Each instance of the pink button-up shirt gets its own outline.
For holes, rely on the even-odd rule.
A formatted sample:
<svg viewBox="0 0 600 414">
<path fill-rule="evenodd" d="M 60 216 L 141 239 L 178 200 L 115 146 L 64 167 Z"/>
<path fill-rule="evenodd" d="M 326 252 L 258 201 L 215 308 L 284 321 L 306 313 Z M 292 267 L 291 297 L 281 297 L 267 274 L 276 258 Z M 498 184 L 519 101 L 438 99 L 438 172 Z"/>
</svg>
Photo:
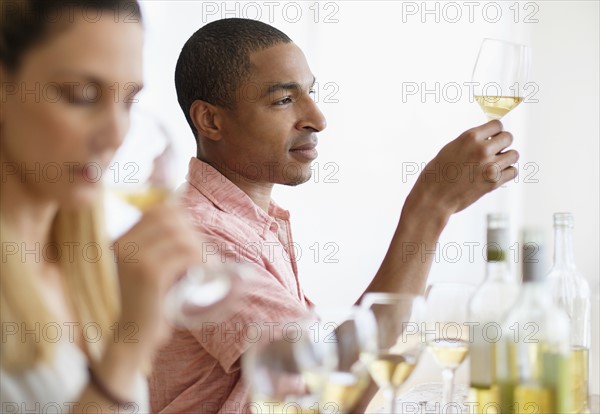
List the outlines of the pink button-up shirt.
<svg viewBox="0 0 600 414">
<path fill-rule="evenodd" d="M 211 314 L 212 320 L 204 323 L 196 330 L 177 330 L 167 346 L 158 352 L 150 382 L 152 412 L 169 413 L 195 412 L 200 413 L 233 413 L 248 412 L 249 393 L 248 386 L 241 377 L 240 356 L 260 337 L 280 337 L 287 324 L 304 316 L 310 304 L 300 286 L 288 212 L 271 201 L 268 214 L 254 203 L 243 191 L 212 167 L 196 158 L 191 158 L 187 180 L 182 192 L 182 203 L 191 212 L 191 223 L 204 239 L 203 255 L 207 261 L 218 259 L 241 263 L 256 276 L 244 292 L 238 312 L 232 315 L 224 312 L 222 318 Z"/>
</svg>

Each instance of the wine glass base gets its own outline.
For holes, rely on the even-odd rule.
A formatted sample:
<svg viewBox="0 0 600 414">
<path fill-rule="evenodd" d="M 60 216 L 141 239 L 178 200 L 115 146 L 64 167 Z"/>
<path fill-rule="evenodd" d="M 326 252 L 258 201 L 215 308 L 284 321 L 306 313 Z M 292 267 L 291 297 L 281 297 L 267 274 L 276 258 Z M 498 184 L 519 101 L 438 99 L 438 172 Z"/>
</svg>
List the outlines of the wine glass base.
<svg viewBox="0 0 600 414">
<path fill-rule="evenodd" d="M 451 414 L 468 413 L 465 403 L 469 390 L 468 384 L 454 384 L 453 402 L 442 407 L 443 388 L 442 383 L 426 383 L 413 388 L 396 399 L 398 412 L 409 412 L 417 414 L 422 413 L 436 413 Z M 385 411 L 385 406 L 374 412 L 383 414 Z"/>
</svg>

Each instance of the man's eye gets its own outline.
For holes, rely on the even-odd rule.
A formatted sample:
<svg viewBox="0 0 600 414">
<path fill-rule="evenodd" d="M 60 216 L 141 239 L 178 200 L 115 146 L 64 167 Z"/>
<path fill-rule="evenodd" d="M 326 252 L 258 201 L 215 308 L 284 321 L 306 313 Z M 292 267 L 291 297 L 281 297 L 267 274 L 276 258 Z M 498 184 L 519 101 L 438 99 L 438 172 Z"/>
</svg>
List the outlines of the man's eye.
<svg viewBox="0 0 600 414">
<path fill-rule="evenodd" d="M 284 105 L 293 102 L 291 97 L 288 96 L 280 100 L 275 102 L 275 105 Z"/>
</svg>

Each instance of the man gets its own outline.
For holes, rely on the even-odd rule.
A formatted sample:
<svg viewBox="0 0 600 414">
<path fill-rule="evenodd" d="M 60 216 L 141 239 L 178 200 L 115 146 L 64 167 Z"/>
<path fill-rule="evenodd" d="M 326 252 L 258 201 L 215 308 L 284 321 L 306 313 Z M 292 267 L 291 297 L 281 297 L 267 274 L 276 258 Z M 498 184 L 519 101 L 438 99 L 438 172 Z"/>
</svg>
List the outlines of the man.
<svg viewBox="0 0 600 414">
<path fill-rule="evenodd" d="M 224 259 L 244 262 L 257 276 L 244 294 L 240 311 L 232 317 L 205 323 L 201 329 L 176 332 L 170 344 L 158 354 L 151 381 L 152 405 L 155 412 L 193 412 L 212 413 L 243 412 L 248 399 L 248 385 L 241 380 L 240 358 L 258 335 L 281 336 L 286 323 L 302 317 L 310 304 L 300 287 L 292 243 L 289 214 L 270 199 L 273 184 L 297 185 L 310 179 L 310 163 L 316 158 L 317 133 L 326 128 L 326 121 L 311 97 L 314 77 L 301 50 L 282 32 L 264 23 L 243 19 L 225 19 L 208 24 L 192 35 L 183 48 L 177 64 L 175 78 L 179 102 L 197 141 L 197 158 L 192 158 L 182 201 L 190 210 L 193 224 L 206 240 L 205 253 L 217 251 Z M 517 172 L 512 165 L 519 159 L 516 150 L 502 151 L 513 142 L 511 134 L 502 131 L 501 122 L 494 121 L 468 131 L 445 146 L 429 164 L 406 200 L 398 226 L 384 261 L 366 291 L 413 292 L 422 294 L 432 259 L 428 254 L 423 262 L 420 254 L 403 255 L 402 243 L 408 242 L 431 249 L 451 215 L 465 208 L 483 195 L 515 177 Z M 434 173 L 450 162 L 472 163 L 473 171 L 450 183 Z M 496 170 L 486 173 L 484 165 L 501 169 L 499 180 L 485 180 L 487 176 L 497 177 Z"/>
</svg>

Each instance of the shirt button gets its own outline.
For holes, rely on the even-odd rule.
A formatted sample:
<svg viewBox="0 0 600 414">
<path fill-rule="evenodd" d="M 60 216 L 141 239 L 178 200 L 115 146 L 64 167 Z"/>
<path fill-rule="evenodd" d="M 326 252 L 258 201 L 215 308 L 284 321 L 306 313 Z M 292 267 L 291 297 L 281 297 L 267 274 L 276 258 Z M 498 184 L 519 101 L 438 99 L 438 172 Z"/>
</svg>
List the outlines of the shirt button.
<svg viewBox="0 0 600 414">
<path fill-rule="evenodd" d="M 270 229 L 273 233 L 277 233 L 278 231 L 279 226 L 278 225 L 276 222 L 273 222 L 272 224 L 271 222 Z"/>
</svg>

